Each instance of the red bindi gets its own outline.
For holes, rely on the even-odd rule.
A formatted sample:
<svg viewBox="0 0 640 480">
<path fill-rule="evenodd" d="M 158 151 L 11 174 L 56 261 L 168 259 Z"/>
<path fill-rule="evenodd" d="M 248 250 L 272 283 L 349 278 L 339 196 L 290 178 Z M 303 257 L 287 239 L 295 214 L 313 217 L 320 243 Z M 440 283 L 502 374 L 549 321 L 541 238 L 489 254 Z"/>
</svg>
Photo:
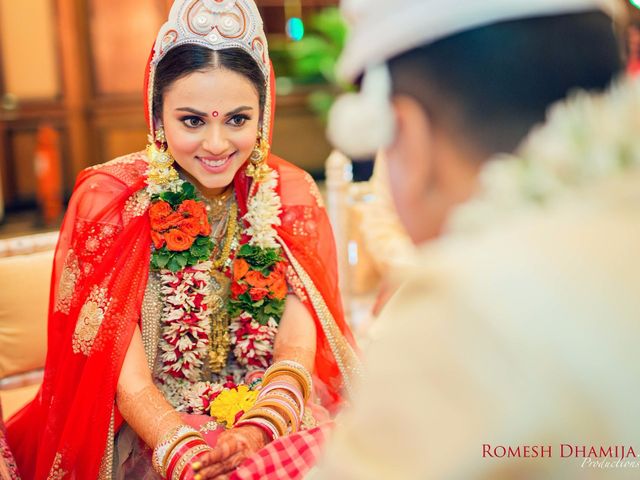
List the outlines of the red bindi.
<svg viewBox="0 0 640 480">
<path fill-rule="evenodd" d="M 212 114 L 213 117 L 217 117 L 219 116 L 219 112 L 217 111 L 213 111 Z"/>
</svg>

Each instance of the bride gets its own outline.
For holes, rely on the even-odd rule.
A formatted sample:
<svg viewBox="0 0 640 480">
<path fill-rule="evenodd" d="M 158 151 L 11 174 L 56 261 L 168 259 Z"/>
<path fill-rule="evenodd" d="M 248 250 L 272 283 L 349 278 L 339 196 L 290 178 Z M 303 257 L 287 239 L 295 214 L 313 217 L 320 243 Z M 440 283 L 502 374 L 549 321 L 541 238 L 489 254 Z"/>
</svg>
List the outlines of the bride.
<svg viewBox="0 0 640 480">
<path fill-rule="evenodd" d="M 200 461 L 217 457 L 216 475 L 232 472 L 243 460 L 273 440 L 318 424 L 336 411 L 357 367 L 353 339 L 343 317 L 337 283 L 335 250 L 330 226 L 316 186 L 308 174 L 269 152 L 275 106 L 273 75 L 261 19 L 253 0 L 176 0 L 157 38 L 148 64 L 146 88 L 150 143 L 148 149 L 81 172 L 62 227 L 54 261 L 49 316 L 48 354 L 43 384 L 36 398 L 8 422 L 9 441 L 24 479 L 109 478 L 193 478 Z"/>
</svg>

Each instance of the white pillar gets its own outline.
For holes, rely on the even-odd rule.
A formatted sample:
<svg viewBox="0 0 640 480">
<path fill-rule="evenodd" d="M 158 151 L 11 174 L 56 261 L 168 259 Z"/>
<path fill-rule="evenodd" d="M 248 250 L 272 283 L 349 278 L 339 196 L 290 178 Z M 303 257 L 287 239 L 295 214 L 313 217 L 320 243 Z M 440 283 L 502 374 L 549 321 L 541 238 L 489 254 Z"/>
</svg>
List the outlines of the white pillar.
<svg viewBox="0 0 640 480">
<path fill-rule="evenodd" d="M 348 249 L 348 219 L 349 189 L 353 179 L 352 166 L 350 159 L 335 149 L 329 156 L 325 164 L 327 200 L 327 211 L 333 228 L 337 250 L 339 283 L 345 314 L 349 316 L 349 303 L 350 295 Z"/>
</svg>

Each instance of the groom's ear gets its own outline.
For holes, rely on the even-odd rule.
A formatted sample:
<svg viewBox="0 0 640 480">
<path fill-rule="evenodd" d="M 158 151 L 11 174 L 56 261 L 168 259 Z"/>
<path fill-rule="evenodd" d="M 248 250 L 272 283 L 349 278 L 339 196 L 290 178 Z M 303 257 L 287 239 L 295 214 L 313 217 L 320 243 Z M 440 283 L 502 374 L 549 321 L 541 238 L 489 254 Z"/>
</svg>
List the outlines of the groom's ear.
<svg viewBox="0 0 640 480">
<path fill-rule="evenodd" d="M 390 174 L 397 178 L 391 179 L 406 190 L 405 195 L 408 200 L 421 198 L 432 182 L 434 173 L 433 144 L 433 131 L 431 119 L 420 103 L 412 97 L 405 95 L 395 95 L 392 101 L 396 127 L 394 140 L 387 150 Z"/>
</svg>

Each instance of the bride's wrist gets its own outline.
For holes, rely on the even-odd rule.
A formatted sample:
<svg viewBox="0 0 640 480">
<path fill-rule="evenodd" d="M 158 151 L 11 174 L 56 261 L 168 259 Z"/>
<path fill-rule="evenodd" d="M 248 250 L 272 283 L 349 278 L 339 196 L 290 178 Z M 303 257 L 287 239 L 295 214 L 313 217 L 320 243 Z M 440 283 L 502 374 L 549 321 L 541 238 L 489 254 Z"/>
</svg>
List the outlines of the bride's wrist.
<svg viewBox="0 0 640 480">
<path fill-rule="evenodd" d="M 192 463 L 205 452 L 212 450 L 206 442 L 200 432 L 189 426 L 183 424 L 173 429 L 167 433 L 154 449 L 153 454 L 153 469 L 163 477 L 171 480 L 181 478 L 186 469 L 191 467 Z"/>
</svg>

